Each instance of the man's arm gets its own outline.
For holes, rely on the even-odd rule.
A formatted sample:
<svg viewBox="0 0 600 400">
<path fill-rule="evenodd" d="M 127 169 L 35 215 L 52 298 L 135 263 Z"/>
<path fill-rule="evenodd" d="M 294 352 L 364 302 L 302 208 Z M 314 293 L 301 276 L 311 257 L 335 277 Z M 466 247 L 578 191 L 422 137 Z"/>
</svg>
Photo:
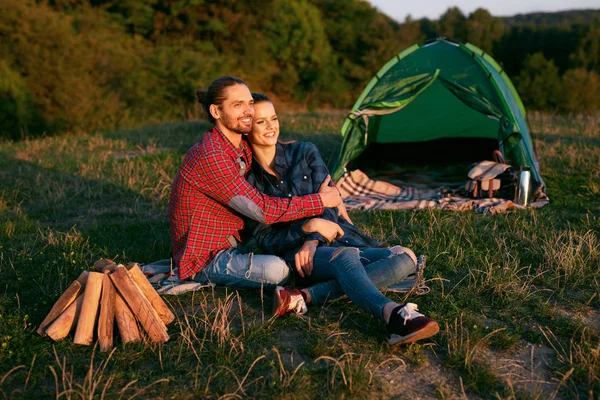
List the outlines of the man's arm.
<svg viewBox="0 0 600 400">
<path fill-rule="evenodd" d="M 331 190 L 323 193 L 287 198 L 270 197 L 261 193 L 247 182 L 224 152 L 213 151 L 202 155 L 199 159 L 194 171 L 193 184 L 206 195 L 254 220 L 267 224 L 289 221 L 322 214 L 325 206 L 340 201 Z"/>
</svg>

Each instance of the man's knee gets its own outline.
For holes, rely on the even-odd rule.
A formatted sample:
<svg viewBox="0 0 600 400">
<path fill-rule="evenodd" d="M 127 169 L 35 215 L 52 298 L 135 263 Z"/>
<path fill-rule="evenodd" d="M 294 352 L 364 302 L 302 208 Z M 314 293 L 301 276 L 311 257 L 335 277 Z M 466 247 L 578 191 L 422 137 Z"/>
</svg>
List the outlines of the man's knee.
<svg viewBox="0 0 600 400">
<path fill-rule="evenodd" d="M 263 269 L 263 279 L 266 284 L 281 285 L 287 283 L 290 273 L 289 267 L 283 259 L 279 257 L 273 256 L 262 256 L 260 260 L 262 271 Z"/>
</svg>

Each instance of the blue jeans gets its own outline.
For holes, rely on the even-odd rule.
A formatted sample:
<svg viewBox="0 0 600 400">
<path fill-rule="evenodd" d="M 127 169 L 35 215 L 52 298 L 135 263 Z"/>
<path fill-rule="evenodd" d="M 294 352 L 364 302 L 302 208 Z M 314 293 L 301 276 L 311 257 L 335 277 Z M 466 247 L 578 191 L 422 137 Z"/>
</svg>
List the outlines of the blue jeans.
<svg viewBox="0 0 600 400">
<path fill-rule="evenodd" d="M 289 268 L 285 261 L 279 257 L 271 255 L 256 255 L 252 253 L 245 254 L 241 253 L 235 248 L 230 248 L 220 251 L 203 270 L 195 275 L 194 280 L 201 283 L 212 283 L 217 285 L 238 288 L 273 288 L 278 285 L 283 285 L 289 280 Z"/>
<path fill-rule="evenodd" d="M 383 319 L 383 308 L 389 301 L 379 290 L 387 287 L 404 279 L 416 270 L 416 265 L 412 258 L 405 253 L 397 254 L 392 249 L 382 248 L 361 248 L 324 246 L 317 248 L 313 261 L 313 270 L 309 280 L 313 282 L 320 282 L 308 288 L 313 304 L 321 304 L 330 299 L 338 298 L 345 294 L 362 309 L 371 313 L 378 318 Z"/>
</svg>

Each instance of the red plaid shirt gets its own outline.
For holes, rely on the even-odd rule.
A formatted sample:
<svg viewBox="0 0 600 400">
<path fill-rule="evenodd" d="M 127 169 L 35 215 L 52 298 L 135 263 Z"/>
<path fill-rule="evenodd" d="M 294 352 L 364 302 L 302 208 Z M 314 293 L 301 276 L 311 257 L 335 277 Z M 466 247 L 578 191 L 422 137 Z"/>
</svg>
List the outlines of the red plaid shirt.
<svg viewBox="0 0 600 400">
<path fill-rule="evenodd" d="M 298 197 L 284 198 L 270 197 L 261 193 L 245 180 L 245 173 L 250 167 L 252 159 L 251 149 L 244 139 L 238 149 L 215 127 L 212 131 L 206 132 L 203 138 L 190 149 L 173 181 L 169 205 L 169 219 L 174 261 L 179 268 L 180 279 L 185 279 L 202 270 L 214 257 L 218 252 L 231 246 L 228 239 L 232 236 L 240 241 L 240 231 L 245 225 L 239 212 L 266 224 L 290 221 L 322 214 L 324 210 L 319 194 Z M 240 159 L 244 162 L 246 167 L 244 171 Z"/>
</svg>

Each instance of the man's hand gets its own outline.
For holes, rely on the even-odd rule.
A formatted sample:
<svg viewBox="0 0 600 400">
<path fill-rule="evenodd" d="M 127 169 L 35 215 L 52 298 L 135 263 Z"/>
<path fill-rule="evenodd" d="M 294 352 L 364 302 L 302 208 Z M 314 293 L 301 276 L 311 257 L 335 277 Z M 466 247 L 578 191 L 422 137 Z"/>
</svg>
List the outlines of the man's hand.
<svg viewBox="0 0 600 400">
<path fill-rule="evenodd" d="M 324 237 L 330 242 L 334 240 L 342 237 L 344 233 L 340 226 L 336 223 L 322 218 L 312 218 L 303 224 L 302 228 L 304 232 L 309 233 L 315 232 L 320 234 Z"/>
<path fill-rule="evenodd" d="M 318 240 L 311 240 L 304 243 L 304 244 L 295 255 L 295 267 L 297 271 L 301 277 L 309 276 L 312 274 L 313 266 L 313 261 L 314 255 L 318 246 Z"/>
<path fill-rule="evenodd" d="M 320 196 L 323 204 L 325 208 L 331 208 L 336 207 L 342 203 L 341 195 L 338 189 L 334 186 L 332 187 L 328 186 L 332 178 L 328 175 L 320 187 L 318 193 Z"/>
</svg>

